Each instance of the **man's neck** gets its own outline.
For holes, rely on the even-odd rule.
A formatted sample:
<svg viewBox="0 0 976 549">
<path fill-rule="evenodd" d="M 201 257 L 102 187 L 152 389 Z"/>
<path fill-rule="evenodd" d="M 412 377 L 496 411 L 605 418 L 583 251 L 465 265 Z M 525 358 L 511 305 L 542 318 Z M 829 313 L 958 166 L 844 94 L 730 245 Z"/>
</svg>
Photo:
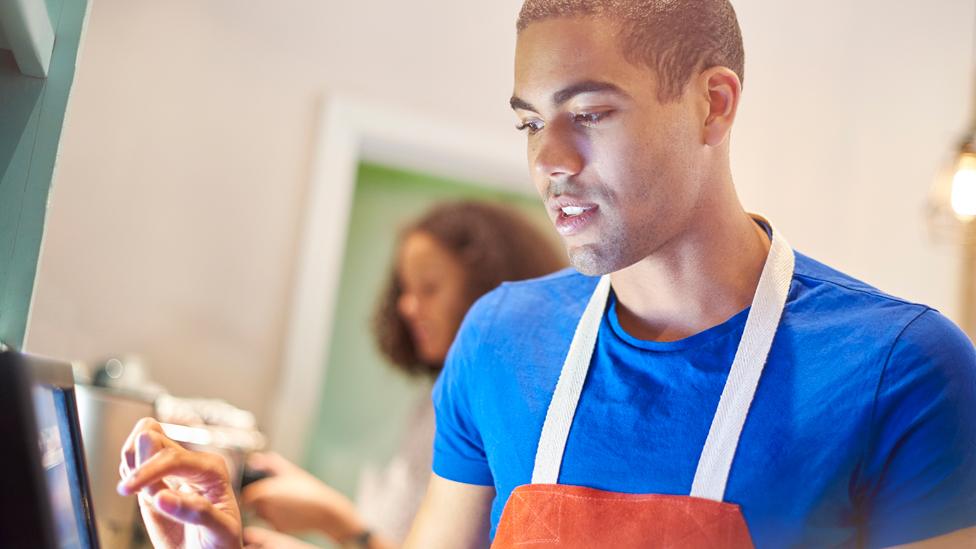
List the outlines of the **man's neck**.
<svg viewBox="0 0 976 549">
<path fill-rule="evenodd" d="M 648 257 L 611 275 L 612 286 L 617 298 L 617 314 L 622 328 L 636 338 L 653 341 L 673 341 L 685 338 L 722 323 L 751 304 L 769 250 L 770 242 L 764 230 L 740 209 L 736 208 L 723 215 L 708 216 L 706 222 L 697 223 Z"/>
</svg>

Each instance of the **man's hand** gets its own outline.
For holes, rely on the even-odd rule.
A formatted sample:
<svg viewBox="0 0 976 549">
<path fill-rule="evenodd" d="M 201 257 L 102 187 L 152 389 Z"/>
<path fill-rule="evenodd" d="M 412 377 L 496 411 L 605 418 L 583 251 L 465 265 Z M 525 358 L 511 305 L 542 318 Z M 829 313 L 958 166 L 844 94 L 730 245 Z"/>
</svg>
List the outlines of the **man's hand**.
<svg viewBox="0 0 976 549">
<path fill-rule="evenodd" d="M 244 549 L 317 549 L 317 547 L 304 542 L 288 535 L 257 527 L 249 527 L 244 529 L 243 539 L 244 543 Z"/>
<path fill-rule="evenodd" d="M 278 530 L 284 532 L 320 531 L 340 542 L 359 534 L 365 527 L 352 502 L 342 494 L 328 486 L 312 475 L 277 454 L 253 454 L 249 460 L 249 467 L 268 473 L 269 477 L 248 485 L 242 493 L 242 505 L 253 509 L 262 518 Z"/>
<path fill-rule="evenodd" d="M 973 527 L 955 531 L 941 536 L 905 545 L 897 546 L 897 549 L 945 549 L 968 548 L 976 547 L 976 527 Z"/>
<path fill-rule="evenodd" d="M 119 472 L 122 479 L 117 488 L 121 495 L 137 494 L 141 513 L 152 543 L 157 549 L 164 548 L 238 549 L 242 546 L 241 519 L 224 459 L 214 454 L 188 451 L 172 440 L 166 437 L 160 424 L 151 418 L 144 418 L 137 423 L 122 448 Z"/>
</svg>

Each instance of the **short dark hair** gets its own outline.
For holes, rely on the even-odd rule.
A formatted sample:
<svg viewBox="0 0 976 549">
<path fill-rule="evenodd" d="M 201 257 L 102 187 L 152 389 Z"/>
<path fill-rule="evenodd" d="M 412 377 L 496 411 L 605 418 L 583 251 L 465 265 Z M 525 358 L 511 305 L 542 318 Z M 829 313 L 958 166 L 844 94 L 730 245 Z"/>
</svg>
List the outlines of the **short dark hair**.
<svg viewBox="0 0 976 549">
<path fill-rule="evenodd" d="M 565 267 L 565 257 L 554 243 L 530 222 L 511 208 L 480 201 L 464 201 L 440 204 L 402 231 L 399 238 L 400 245 L 410 234 L 423 233 L 432 237 L 449 251 L 461 264 L 465 273 L 465 311 L 479 298 L 505 281 L 514 281 L 538 277 Z M 407 326 L 397 310 L 397 302 L 402 292 L 400 282 L 394 269 L 382 294 L 374 317 L 373 328 L 378 348 L 394 366 L 412 375 L 436 376 L 443 365 L 426 363 L 419 357 Z"/>
<path fill-rule="evenodd" d="M 532 23 L 552 18 L 585 16 L 602 17 L 621 25 L 623 56 L 633 63 L 645 65 L 656 72 L 660 83 L 658 97 L 663 102 L 673 101 L 681 97 L 688 82 L 698 71 L 717 66 L 724 66 L 735 72 L 744 82 L 744 50 L 740 28 L 734 8 L 728 0 L 525 0 L 517 20 L 517 28 L 520 33 Z"/>
</svg>

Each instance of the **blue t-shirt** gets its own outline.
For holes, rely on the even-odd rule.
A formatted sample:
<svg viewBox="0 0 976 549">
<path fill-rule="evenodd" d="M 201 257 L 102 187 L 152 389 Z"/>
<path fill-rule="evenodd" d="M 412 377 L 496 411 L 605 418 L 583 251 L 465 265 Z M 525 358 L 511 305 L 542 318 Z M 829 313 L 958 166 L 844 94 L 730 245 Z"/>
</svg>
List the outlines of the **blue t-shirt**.
<svg viewBox="0 0 976 549">
<path fill-rule="evenodd" d="M 798 253 L 787 304 L 734 459 L 724 500 L 740 505 L 756 547 L 861 545 L 873 547 L 912 542 L 976 525 L 976 352 L 964 333 L 934 309 L 895 298 Z M 575 327 L 598 279 L 566 270 L 544 278 L 505 285 L 479 300 L 466 317 L 433 392 L 437 426 L 432 470 L 441 477 L 463 483 L 495 486 L 496 494 L 491 513 L 492 537 L 512 489 L 530 481 L 541 428 Z M 648 342 L 631 337 L 619 325 L 612 291 L 566 448 L 558 482 L 617 492 L 687 495 L 748 314 L 748 308 L 719 325 L 677 342 Z"/>
</svg>

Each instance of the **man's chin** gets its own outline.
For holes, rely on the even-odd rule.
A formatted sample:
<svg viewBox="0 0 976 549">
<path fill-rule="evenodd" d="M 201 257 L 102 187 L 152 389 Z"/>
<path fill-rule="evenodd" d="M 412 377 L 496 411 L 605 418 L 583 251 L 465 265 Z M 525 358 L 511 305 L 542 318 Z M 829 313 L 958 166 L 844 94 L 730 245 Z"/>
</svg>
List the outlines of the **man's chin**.
<svg viewBox="0 0 976 549">
<path fill-rule="evenodd" d="M 582 274 L 589 276 L 601 276 L 612 272 L 615 270 L 613 262 L 604 257 L 593 244 L 572 246 L 568 250 L 569 260 L 572 267 Z"/>
</svg>

